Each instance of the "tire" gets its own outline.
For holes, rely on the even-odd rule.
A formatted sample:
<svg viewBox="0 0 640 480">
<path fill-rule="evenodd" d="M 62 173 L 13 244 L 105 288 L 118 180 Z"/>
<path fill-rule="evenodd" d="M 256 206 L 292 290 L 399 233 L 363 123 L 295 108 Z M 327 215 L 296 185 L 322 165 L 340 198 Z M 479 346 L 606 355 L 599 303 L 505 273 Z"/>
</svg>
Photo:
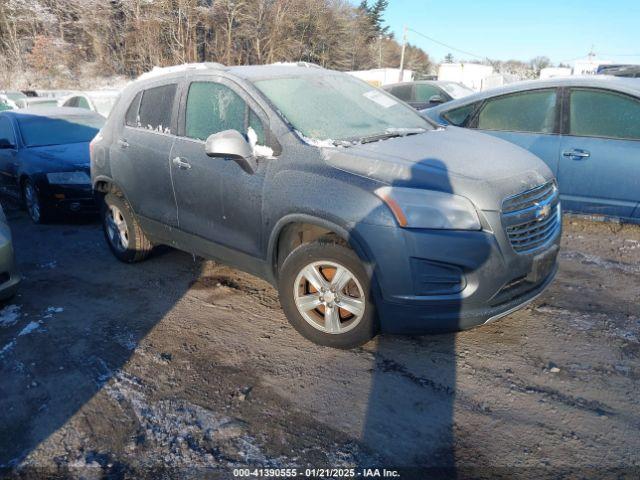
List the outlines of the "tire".
<svg viewBox="0 0 640 480">
<path fill-rule="evenodd" d="M 22 183 L 22 197 L 24 204 L 24 206 L 30 218 L 34 224 L 42 224 L 48 222 L 50 218 L 50 215 L 47 207 L 42 202 L 36 187 L 29 178 Z"/>
<path fill-rule="evenodd" d="M 377 334 L 378 326 L 371 288 L 371 279 L 359 258 L 354 251 L 330 239 L 322 239 L 311 243 L 302 245 L 293 250 L 283 262 L 278 280 L 281 305 L 291 325 L 304 337 L 317 344 L 336 348 L 347 349 L 359 346 L 367 342 Z"/>
<path fill-rule="evenodd" d="M 144 233 L 127 201 L 120 195 L 113 193 L 108 193 L 104 198 L 101 211 L 102 222 L 105 239 L 110 249 L 116 258 L 125 263 L 135 263 L 145 260 L 151 253 L 153 246 Z"/>
</svg>

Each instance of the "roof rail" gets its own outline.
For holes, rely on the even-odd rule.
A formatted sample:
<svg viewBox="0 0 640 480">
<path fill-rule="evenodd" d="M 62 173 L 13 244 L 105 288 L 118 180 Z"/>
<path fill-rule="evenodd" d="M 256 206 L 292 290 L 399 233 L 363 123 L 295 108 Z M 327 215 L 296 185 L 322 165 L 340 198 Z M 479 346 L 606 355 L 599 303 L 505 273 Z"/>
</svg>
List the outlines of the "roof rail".
<svg viewBox="0 0 640 480">
<path fill-rule="evenodd" d="M 224 65 L 216 62 L 202 62 L 200 63 L 188 63 L 174 66 L 162 67 L 154 66 L 152 70 L 142 74 L 136 79 L 146 79 L 170 73 L 183 72 L 194 70 L 213 69 L 221 69 L 226 67 Z"/>
<path fill-rule="evenodd" d="M 323 69 L 323 67 L 319 65 L 310 62 L 306 62 L 301 61 L 297 62 L 276 62 L 271 65 L 286 66 L 293 66 L 306 68 L 310 68 Z"/>
</svg>

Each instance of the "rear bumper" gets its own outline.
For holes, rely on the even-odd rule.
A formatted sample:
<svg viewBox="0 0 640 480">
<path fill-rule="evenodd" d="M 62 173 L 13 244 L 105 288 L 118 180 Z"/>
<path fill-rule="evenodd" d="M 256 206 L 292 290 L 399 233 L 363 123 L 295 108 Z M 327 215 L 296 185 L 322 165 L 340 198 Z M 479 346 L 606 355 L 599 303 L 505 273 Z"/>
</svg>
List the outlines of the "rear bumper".
<svg viewBox="0 0 640 480">
<path fill-rule="evenodd" d="M 360 242 L 366 244 L 368 258 L 374 259 L 374 294 L 381 330 L 386 333 L 416 334 L 463 330 L 495 320 L 524 306 L 540 295 L 553 280 L 557 271 L 557 258 L 561 233 L 560 229 L 547 245 L 533 252 L 521 255 L 515 252 L 503 230 L 497 227 L 480 231 L 413 230 L 360 224 L 357 229 Z M 488 215 L 489 225 L 500 225 L 499 218 L 492 218 Z"/>
</svg>

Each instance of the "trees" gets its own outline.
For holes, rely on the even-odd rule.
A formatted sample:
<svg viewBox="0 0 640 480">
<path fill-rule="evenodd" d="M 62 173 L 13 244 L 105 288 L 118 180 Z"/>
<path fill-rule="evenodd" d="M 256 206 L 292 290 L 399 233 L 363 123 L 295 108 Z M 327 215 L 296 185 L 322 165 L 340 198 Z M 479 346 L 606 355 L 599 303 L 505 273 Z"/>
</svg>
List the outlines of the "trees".
<svg viewBox="0 0 640 480">
<path fill-rule="evenodd" d="M 347 0 L 0 0 L 0 75 L 5 89 L 10 86 L 21 87 L 31 79 L 36 83 L 54 87 L 77 87 L 82 77 L 115 75 L 136 76 L 152 67 L 204 61 L 214 61 L 230 65 L 271 63 L 279 61 L 306 61 L 341 70 L 352 70 L 399 65 L 399 46 L 383 22 L 388 0 L 364 0 L 356 7 Z M 429 66 L 428 56 L 420 49 L 409 46 L 407 54 L 407 68 L 422 71 Z"/>
</svg>

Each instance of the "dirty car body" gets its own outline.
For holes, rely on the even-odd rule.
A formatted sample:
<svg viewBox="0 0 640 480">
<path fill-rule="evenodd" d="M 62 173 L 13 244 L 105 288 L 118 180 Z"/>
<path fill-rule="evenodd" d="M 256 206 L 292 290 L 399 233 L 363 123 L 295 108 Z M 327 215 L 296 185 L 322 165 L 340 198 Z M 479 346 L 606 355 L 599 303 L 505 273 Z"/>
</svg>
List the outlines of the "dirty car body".
<svg viewBox="0 0 640 480">
<path fill-rule="evenodd" d="M 218 260 L 278 284 L 288 254 L 300 244 L 329 233 L 354 250 L 372 279 L 370 289 L 382 332 L 419 333 L 465 329 L 495 319 L 529 302 L 544 290 L 554 277 L 560 234 L 560 207 L 553 175 L 541 161 L 522 149 L 489 136 L 456 128 L 437 128 L 390 95 L 343 74 L 318 68 L 276 65 L 255 67 L 207 67 L 142 79 L 125 89 L 109 120 L 92 146 L 92 182 L 99 196 L 114 192 L 126 199 L 149 240 Z M 239 162 L 227 157 L 212 158 L 205 153 L 210 141 L 189 138 L 190 120 L 185 117 L 191 90 L 206 82 L 213 89 L 228 88 L 246 105 L 244 129 L 259 130 L 260 141 L 270 154 Z M 385 112 L 385 118 L 403 118 L 403 129 L 388 128 L 383 135 L 352 136 L 361 123 L 339 120 L 350 115 L 340 101 L 321 96 L 332 84 L 336 91 L 354 91 L 363 110 Z M 169 103 L 168 123 L 148 129 L 140 119 L 147 91 Z M 293 106 L 286 98 L 304 98 L 307 99 Z M 312 119 L 312 111 L 320 112 L 321 120 Z"/>
</svg>

